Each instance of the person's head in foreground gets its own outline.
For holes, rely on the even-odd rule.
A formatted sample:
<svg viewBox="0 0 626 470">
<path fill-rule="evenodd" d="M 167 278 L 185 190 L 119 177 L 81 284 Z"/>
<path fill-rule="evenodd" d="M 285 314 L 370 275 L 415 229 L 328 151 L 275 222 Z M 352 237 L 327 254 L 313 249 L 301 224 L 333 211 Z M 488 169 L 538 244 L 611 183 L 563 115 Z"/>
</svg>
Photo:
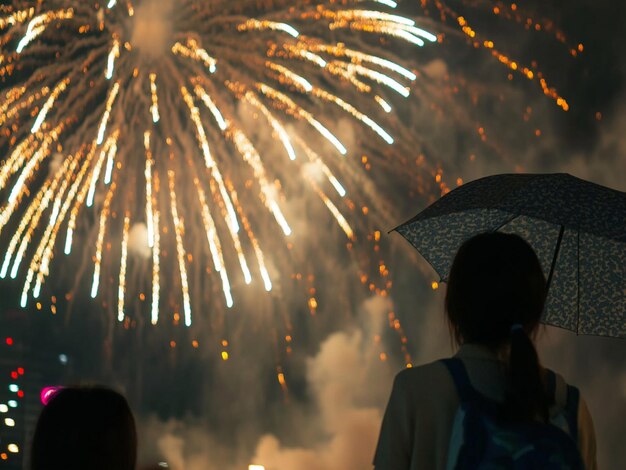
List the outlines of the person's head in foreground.
<svg viewBox="0 0 626 470">
<path fill-rule="evenodd" d="M 547 420 L 548 410 L 537 354 L 531 339 L 537 330 L 546 298 L 546 282 L 536 254 L 527 242 L 517 235 L 496 232 L 477 235 L 462 244 L 453 262 L 449 276 L 445 302 L 445 308 L 450 326 L 457 344 L 472 343 L 481 344 L 508 356 L 509 372 L 508 403 L 514 417 L 530 419 L 537 416 Z"/>
<path fill-rule="evenodd" d="M 135 470 L 137 439 L 134 419 L 126 399 L 118 393 L 105 388 L 95 387 L 77 387 L 75 388 L 64 388 L 56 392 L 42 411 L 37 424 L 32 444 L 31 463 L 31 470 L 76 470 L 80 469 L 101 470 Z"/>
</svg>

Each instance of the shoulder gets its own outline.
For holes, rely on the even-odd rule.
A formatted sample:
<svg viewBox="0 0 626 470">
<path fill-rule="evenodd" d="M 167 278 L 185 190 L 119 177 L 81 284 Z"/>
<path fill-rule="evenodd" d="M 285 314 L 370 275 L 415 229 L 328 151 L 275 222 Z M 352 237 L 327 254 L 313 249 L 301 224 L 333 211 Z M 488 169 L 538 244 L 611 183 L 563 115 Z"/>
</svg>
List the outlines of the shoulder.
<svg viewBox="0 0 626 470">
<path fill-rule="evenodd" d="M 431 396 L 442 398 L 446 396 L 456 396 L 454 383 L 447 368 L 443 362 L 439 361 L 435 361 L 430 363 L 415 367 L 404 369 L 397 374 L 394 381 L 394 389 L 400 390 L 411 395 L 424 397 Z"/>
</svg>

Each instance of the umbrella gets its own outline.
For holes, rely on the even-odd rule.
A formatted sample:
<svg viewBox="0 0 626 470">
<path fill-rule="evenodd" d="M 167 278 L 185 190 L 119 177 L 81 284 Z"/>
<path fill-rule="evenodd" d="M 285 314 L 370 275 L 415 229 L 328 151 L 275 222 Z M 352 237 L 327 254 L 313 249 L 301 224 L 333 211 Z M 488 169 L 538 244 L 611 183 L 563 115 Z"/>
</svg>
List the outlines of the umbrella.
<svg viewBox="0 0 626 470">
<path fill-rule="evenodd" d="M 547 279 L 549 291 L 541 322 L 585 334 L 624 338 L 626 334 L 626 193 L 608 188 L 565 174 L 504 174 L 482 178 L 458 187 L 395 229 L 409 241 L 435 269 L 442 281 L 446 280 L 454 257 L 462 242 L 476 234 L 491 231 L 515 233 L 527 240 L 536 251 Z"/>
</svg>

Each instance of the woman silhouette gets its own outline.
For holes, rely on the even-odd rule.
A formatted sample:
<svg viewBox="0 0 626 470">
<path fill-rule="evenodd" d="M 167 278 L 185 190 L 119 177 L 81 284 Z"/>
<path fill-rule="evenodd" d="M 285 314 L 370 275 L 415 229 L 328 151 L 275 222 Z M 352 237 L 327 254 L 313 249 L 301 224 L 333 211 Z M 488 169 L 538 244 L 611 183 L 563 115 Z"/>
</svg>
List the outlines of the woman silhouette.
<svg viewBox="0 0 626 470">
<path fill-rule="evenodd" d="M 541 368 L 533 341 L 538 328 L 546 296 L 546 282 L 537 257 L 532 248 L 519 236 L 495 232 L 478 235 L 468 240 L 460 247 L 450 271 L 445 300 L 445 310 L 451 333 L 459 349 L 453 360 L 440 361 L 401 371 L 396 377 L 384 417 L 374 460 L 375 470 L 397 470 L 478 468 L 478 464 L 462 466 L 459 462 L 472 454 L 477 462 L 489 452 L 486 448 L 489 433 L 478 437 L 468 424 L 466 401 L 496 404 L 486 406 L 498 410 L 495 421 L 534 426 L 543 423 L 538 429 L 551 428 L 548 423 L 554 424 L 566 431 L 573 440 L 559 430 L 570 442 L 575 458 L 589 470 L 596 468 L 594 431 L 592 421 L 584 400 L 576 395 L 577 390 L 567 385 L 562 377 Z"/>
</svg>

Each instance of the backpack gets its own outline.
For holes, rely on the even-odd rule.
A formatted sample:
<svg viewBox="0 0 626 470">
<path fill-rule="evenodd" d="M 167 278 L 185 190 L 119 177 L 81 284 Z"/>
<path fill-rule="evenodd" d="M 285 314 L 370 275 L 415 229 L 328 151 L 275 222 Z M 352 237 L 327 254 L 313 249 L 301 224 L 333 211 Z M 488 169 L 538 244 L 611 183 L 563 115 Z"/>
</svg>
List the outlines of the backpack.
<svg viewBox="0 0 626 470">
<path fill-rule="evenodd" d="M 447 469 L 452 470 L 523 470 L 530 469 L 553 470 L 585 470 L 577 444 L 577 417 L 579 393 L 576 388 L 568 385 L 567 403 L 564 414 L 567 431 L 553 423 L 529 422 L 513 422 L 502 419 L 502 405 L 486 397 L 473 388 L 463 362 L 458 357 L 443 360 L 453 379 L 460 399 L 460 408 L 455 419 L 448 457 Z M 547 382 L 548 397 L 555 397 L 556 377 L 552 371 L 548 371 Z"/>
</svg>

